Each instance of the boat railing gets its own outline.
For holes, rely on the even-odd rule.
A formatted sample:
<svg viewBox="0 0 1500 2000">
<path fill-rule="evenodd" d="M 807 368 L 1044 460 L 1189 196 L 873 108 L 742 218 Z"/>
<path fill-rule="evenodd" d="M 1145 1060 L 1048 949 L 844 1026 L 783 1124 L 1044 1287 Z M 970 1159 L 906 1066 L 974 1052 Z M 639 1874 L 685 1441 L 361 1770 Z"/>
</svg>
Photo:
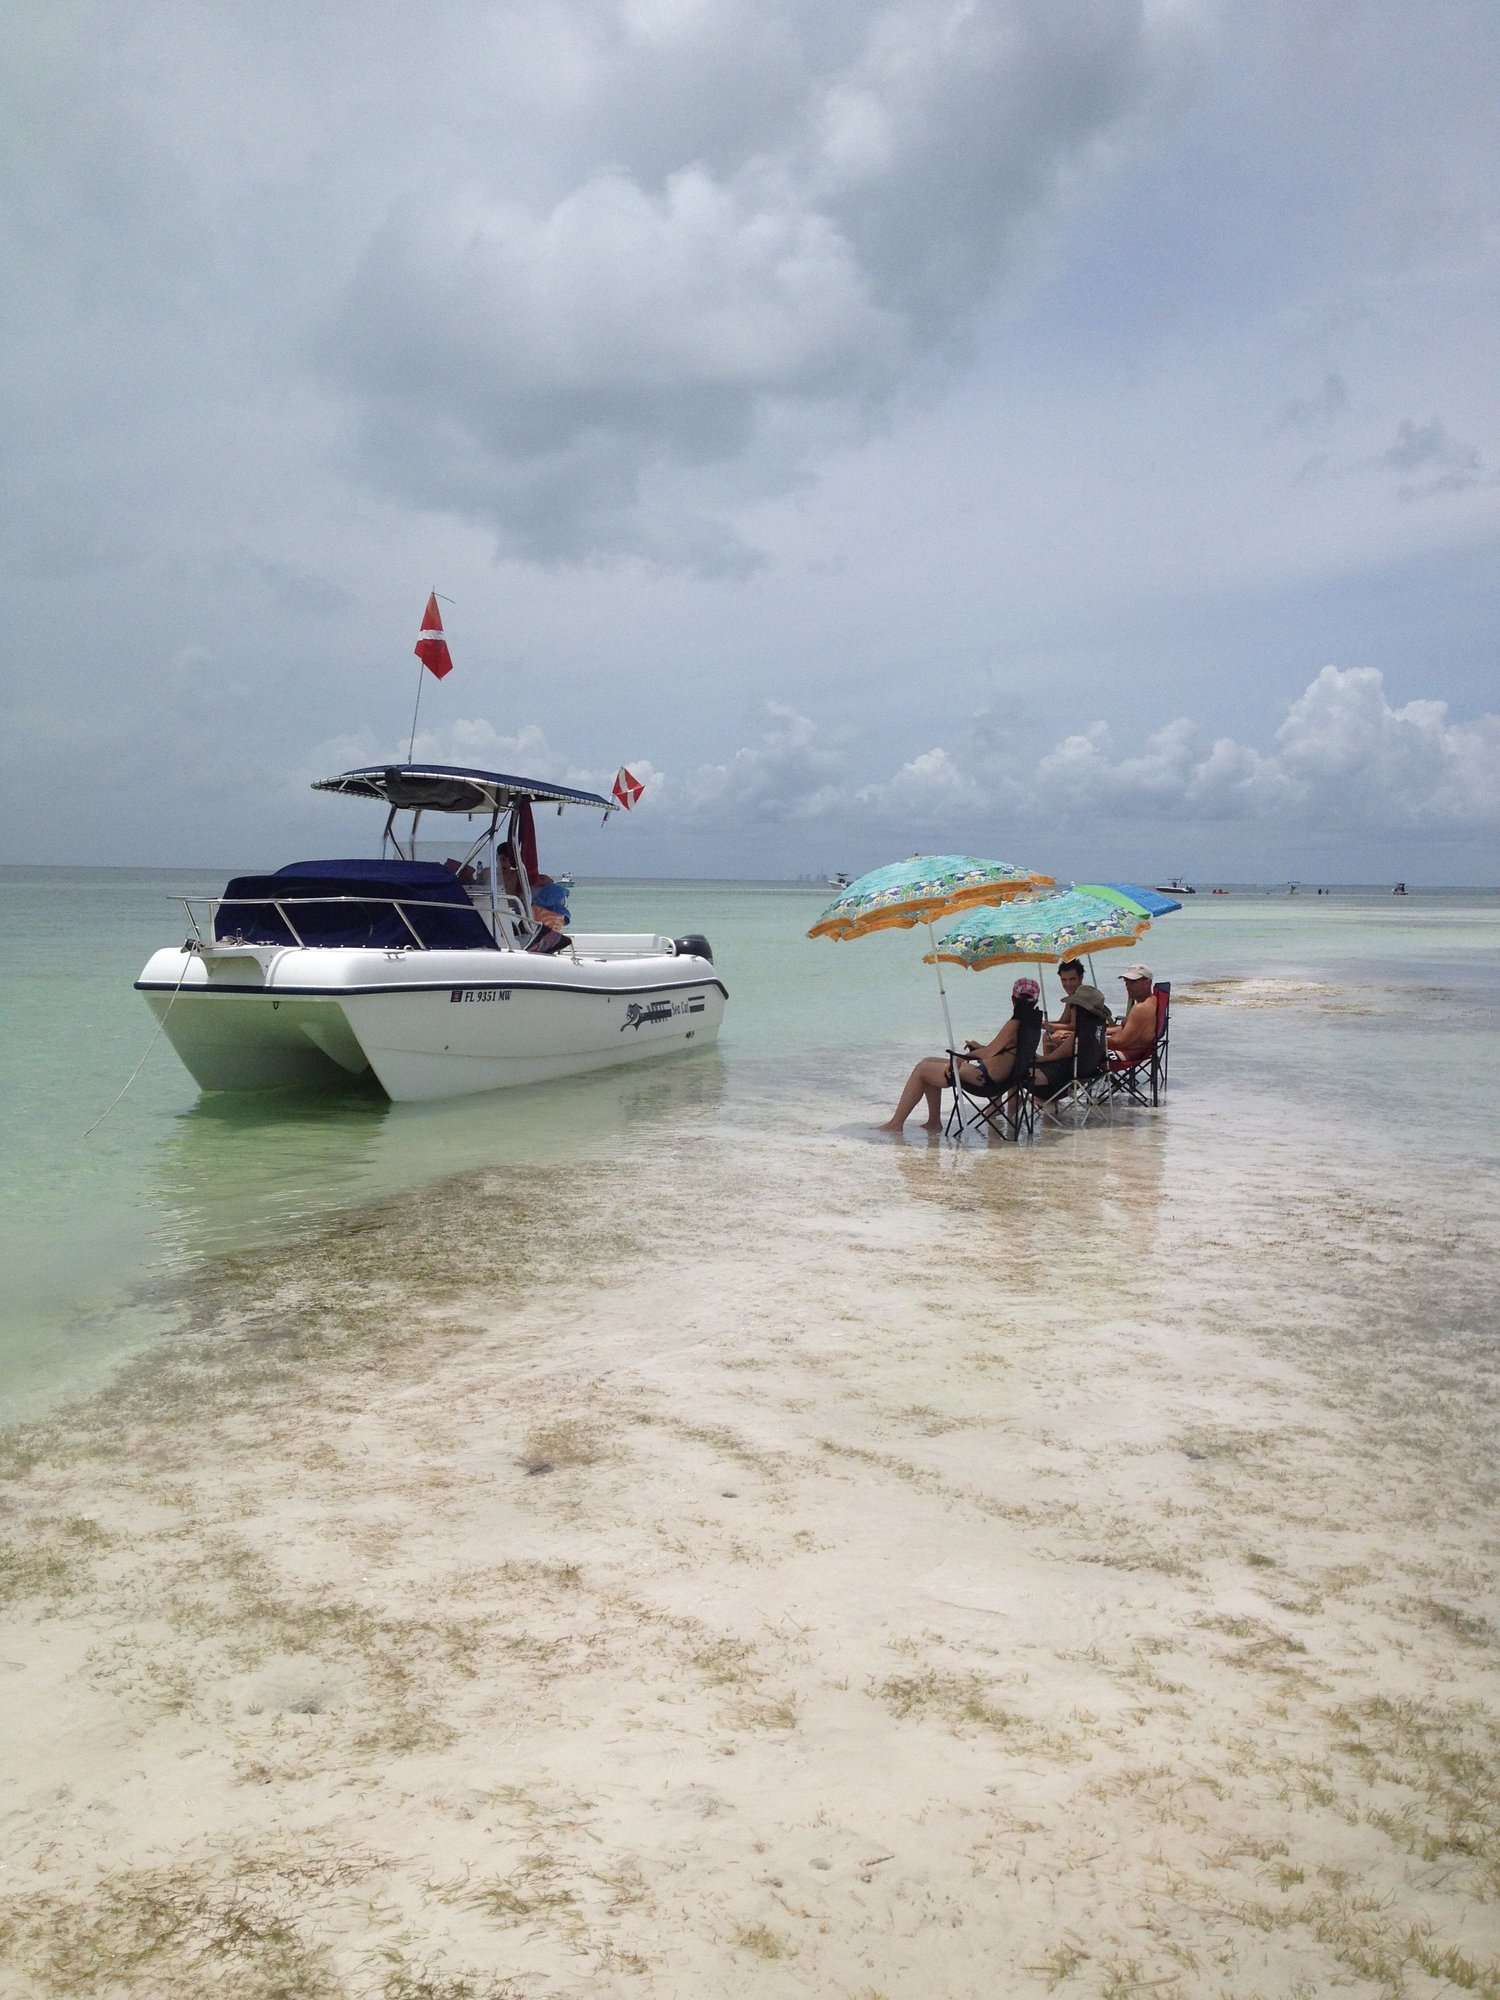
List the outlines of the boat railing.
<svg viewBox="0 0 1500 2000">
<path fill-rule="evenodd" d="M 213 898 L 208 901 L 208 933 L 206 937 L 190 899 L 180 897 L 199 949 L 209 949 L 214 943 L 253 942 L 242 938 L 219 938 L 216 934 L 216 921 L 220 910 L 237 906 L 274 909 L 298 947 L 309 948 L 288 912 L 289 908 L 318 905 L 347 904 L 372 905 L 395 910 L 411 935 L 413 949 L 430 949 L 412 922 L 407 910 L 433 909 L 451 916 L 455 906 L 450 902 L 425 899 L 346 895 L 274 898 L 263 895 L 241 898 Z"/>
</svg>

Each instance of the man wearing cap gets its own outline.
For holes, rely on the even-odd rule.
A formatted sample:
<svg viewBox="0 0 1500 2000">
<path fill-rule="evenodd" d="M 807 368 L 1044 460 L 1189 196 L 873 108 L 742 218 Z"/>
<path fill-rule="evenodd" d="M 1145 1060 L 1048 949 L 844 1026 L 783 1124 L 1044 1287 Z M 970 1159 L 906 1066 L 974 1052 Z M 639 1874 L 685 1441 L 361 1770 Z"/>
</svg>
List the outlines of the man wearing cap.
<svg viewBox="0 0 1500 2000">
<path fill-rule="evenodd" d="M 1122 976 L 1129 1004 L 1123 1023 L 1108 1030 L 1108 1042 L 1110 1050 L 1133 1062 L 1147 1055 L 1155 1042 L 1157 1030 L 1157 1016 L 1151 968 L 1143 964 L 1135 963 L 1128 966 Z"/>
</svg>

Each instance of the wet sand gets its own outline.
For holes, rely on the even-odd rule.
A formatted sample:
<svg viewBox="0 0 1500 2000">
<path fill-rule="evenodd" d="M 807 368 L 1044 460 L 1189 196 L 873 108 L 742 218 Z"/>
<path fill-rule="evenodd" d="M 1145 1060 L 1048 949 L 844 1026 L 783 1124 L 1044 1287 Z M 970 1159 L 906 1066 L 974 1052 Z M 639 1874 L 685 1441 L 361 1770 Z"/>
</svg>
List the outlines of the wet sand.
<svg viewBox="0 0 1500 2000">
<path fill-rule="evenodd" d="M 1494 1191 L 1460 1163 L 1399 1175 L 1396 1158 L 1260 1105 L 1182 1101 L 1168 1112 L 1016 1150 L 877 1143 L 806 1116 L 734 1133 L 708 1118 L 634 1158 L 468 1177 L 271 1256 L 219 1263 L 195 1285 L 190 1326 L 107 1396 L 7 1439 L 0 1496 L 12 1594 L 0 1662 L 5 1700 L 3 1990 L 7 1995 L 562 1996 L 1237 1996 L 1500 1994 L 1500 1611 L 1493 1543 L 1497 1496 Z"/>
</svg>

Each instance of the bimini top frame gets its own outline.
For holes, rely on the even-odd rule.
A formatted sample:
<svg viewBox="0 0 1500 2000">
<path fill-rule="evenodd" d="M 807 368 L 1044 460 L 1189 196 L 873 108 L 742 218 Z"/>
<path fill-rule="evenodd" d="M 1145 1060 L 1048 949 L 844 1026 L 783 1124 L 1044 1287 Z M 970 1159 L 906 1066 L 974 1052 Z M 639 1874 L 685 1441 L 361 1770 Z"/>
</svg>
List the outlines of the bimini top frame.
<svg viewBox="0 0 1500 2000">
<path fill-rule="evenodd" d="M 570 787 L 513 775 L 439 764 L 362 766 L 314 784 L 313 789 L 378 801 L 388 806 L 381 850 L 406 861 L 416 862 L 418 830 L 424 811 L 482 819 L 485 823 L 478 835 L 468 835 L 469 846 L 457 869 L 459 883 L 488 904 L 492 931 L 501 944 L 512 945 L 536 927 L 525 857 L 532 803 L 554 804 L 560 814 L 568 804 L 598 809 L 606 818 L 619 808 L 616 800 Z M 404 840 L 396 825 L 398 813 L 411 815 Z"/>
<path fill-rule="evenodd" d="M 497 815 L 523 802 L 587 806 L 608 814 L 618 809 L 617 802 L 604 796 L 527 777 L 437 764 L 408 764 L 361 767 L 315 783 L 313 789 L 380 801 L 395 810 Z"/>
</svg>

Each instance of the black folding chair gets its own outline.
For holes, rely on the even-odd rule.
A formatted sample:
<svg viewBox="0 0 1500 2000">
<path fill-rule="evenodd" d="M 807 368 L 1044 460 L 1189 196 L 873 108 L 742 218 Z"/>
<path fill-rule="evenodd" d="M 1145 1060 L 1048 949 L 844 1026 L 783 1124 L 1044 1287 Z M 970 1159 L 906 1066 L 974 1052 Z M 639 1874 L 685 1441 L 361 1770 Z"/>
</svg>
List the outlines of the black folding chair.
<svg viewBox="0 0 1500 2000">
<path fill-rule="evenodd" d="M 1032 1017 L 1020 1026 L 1013 1058 L 1006 1077 L 997 1083 L 978 1086 L 965 1081 L 960 1071 L 963 1063 L 983 1069 L 971 1055 L 950 1050 L 949 1081 L 954 1096 L 945 1127 L 946 1135 L 959 1138 L 979 1125 L 1013 1142 L 1034 1133 L 1036 1108 L 1030 1082 L 1044 1023 L 1039 1009 L 1032 1009 Z M 965 1105 L 972 1107 L 973 1117 L 965 1117 Z"/>
<path fill-rule="evenodd" d="M 1054 1065 L 1044 1065 L 1044 1074 L 1053 1085 L 1039 1100 L 1042 1120 L 1050 1118 L 1060 1126 L 1077 1127 L 1089 1123 L 1096 1117 L 1110 1115 L 1111 1092 L 1107 1074 L 1107 1024 L 1103 1018 L 1090 1012 L 1074 1011 L 1074 1042 L 1070 1068 L 1065 1075 L 1048 1075 Z"/>
</svg>

